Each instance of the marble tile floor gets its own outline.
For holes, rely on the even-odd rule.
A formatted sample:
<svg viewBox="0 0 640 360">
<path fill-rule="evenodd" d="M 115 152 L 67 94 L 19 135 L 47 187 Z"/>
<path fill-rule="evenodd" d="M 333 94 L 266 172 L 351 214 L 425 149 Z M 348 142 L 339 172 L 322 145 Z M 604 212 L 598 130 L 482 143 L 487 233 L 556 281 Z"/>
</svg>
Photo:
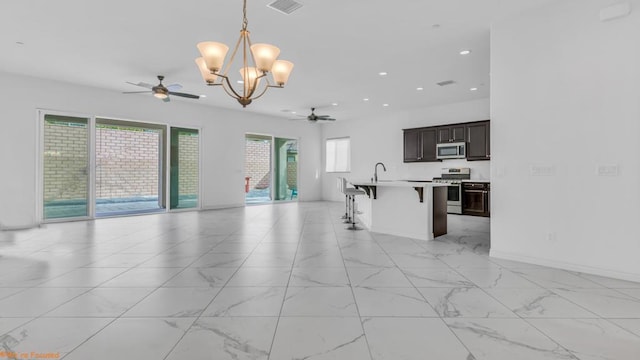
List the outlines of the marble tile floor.
<svg viewBox="0 0 640 360">
<path fill-rule="evenodd" d="M 578 273 L 489 258 L 489 221 L 485 218 L 449 215 L 449 234 L 428 242 L 361 231 L 348 231 L 340 219 L 342 203 L 314 202 L 256 206 L 224 210 L 163 214 L 44 225 L 38 229 L 0 233 L 0 352 L 56 353 L 66 360 L 89 359 L 289 360 L 298 359 L 377 360 L 424 359 L 447 360 L 577 359 L 582 360 L 640 360 L 640 284 Z"/>
</svg>

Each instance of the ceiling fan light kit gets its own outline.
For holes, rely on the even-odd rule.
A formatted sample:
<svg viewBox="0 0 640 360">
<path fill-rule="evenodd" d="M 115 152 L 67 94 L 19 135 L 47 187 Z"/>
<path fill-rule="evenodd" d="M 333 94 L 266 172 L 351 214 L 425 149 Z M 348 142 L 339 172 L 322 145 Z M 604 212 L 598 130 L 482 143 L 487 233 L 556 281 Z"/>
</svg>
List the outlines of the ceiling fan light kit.
<svg viewBox="0 0 640 360">
<path fill-rule="evenodd" d="M 158 75 L 157 77 L 160 82 L 156 85 L 141 82 L 137 83 L 126 82 L 129 84 L 150 89 L 153 96 L 166 102 L 170 101 L 170 95 L 194 99 L 198 99 L 201 97 L 198 95 L 178 92 L 174 91 L 182 88 L 182 86 L 178 84 L 173 84 L 166 86 L 161 82 L 165 79 L 163 75 Z M 137 91 L 133 92 L 123 92 L 126 94 L 139 93 L 143 93 L 148 91 Z"/>
<path fill-rule="evenodd" d="M 195 60 L 201 74 L 207 85 L 212 86 L 222 86 L 226 93 L 237 100 L 244 108 L 254 100 L 262 96 L 270 87 L 282 88 L 287 82 L 294 65 L 288 61 L 277 59 L 280 52 L 278 47 L 268 44 L 261 43 L 251 44 L 250 33 L 247 29 L 248 22 L 246 14 L 246 0 L 243 0 L 243 21 L 239 39 L 235 45 L 228 62 L 224 65 L 225 58 L 229 50 L 228 46 L 222 43 L 210 41 L 198 43 L 197 48 L 202 56 Z M 244 82 L 241 91 L 234 89 L 228 76 L 229 70 L 239 50 L 242 54 L 242 66 L 239 71 Z M 271 84 L 266 75 L 271 72 L 274 84 Z M 265 82 L 261 88 L 260 84 L 264 77 Z"/>
<path fill-rule="evenodd" d="M 315 123 L 319 121 L 333 121 L 337 120 L 335 118 L 331 118 L 330 115 L 316 115 L 315 112 L 316 107 L 312 107 L 311 110 L 311 114 L 307 115 L 297 115 L 300 117 L 313 123 Z M 290 119 L 293 120 L 303 120 L 301 119 Z"/>
</svg>

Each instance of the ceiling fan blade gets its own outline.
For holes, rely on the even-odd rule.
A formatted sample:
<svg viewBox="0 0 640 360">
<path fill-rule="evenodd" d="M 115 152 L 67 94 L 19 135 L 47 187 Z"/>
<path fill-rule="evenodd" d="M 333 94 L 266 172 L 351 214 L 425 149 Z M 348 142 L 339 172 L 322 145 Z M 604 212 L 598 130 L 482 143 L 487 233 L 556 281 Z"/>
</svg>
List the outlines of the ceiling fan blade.
<svg viewBox="0 0 640 360">
<path fill-rule="evenodd" d="M 131 91 L 129 92 L 121 92 L 124 94 L 130 94 L 145 93 L 149 93 L 149 91 Z"/>
<path fill-rule="evenodd" d="M 330 115 L 316 115 L 316 118 L 330 118 Z"/>
<path fill-rule="evenodd" d="M 167 85 L 166 88 L 170 91 L 176 91 L 182 89 L 182 85 L 178 84 L 170 84 L 172 85 Z"/>
<path fill-rule="evenodd" d="M 169 94 L 172 95 L 177 96 L 194 99 L 199 99 L 200 97 L 199 95 L 195 95 L 186 93 L 182 93 L 169 91 Z"/>
<path fill-rule="evenodd" d="M 155 86 L 154 85 L 142 82 L 137 83 L 127 82 L 129 84 L 136 86 L 144 87 L 150 89 L 151 89 Z"/>
<path fill-rule="evenodd" d="M 336 121 L 336 119 L 334 118 L 321 118 L 317 120 L 328 121 Z"/>
</svg>

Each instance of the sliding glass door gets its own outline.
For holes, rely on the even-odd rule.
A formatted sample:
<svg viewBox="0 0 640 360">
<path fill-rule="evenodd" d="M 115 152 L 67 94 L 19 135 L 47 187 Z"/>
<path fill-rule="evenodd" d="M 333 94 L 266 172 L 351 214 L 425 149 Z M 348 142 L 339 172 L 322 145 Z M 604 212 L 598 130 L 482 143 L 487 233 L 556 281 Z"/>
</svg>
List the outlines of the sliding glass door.
<svg viewBox="0 0 640 360">
<path fill-rule="evenodd" d="M 38 206 L 38 219 L 46 222 L 63 220 L 162 212 L 168 209 L 199 209 L 200 187 L 200 132 L 196 129 L 173 127 L 167 125 L 91 117 L 75 116 L 49 111 L 40 111 L 39 167 L 38 190 L 42 202 Z"/>
<path fill-rule="evenodd" d="M 43 218 L 47 220 L 69 218 L 84 218 L 90 215 L 89 206 L 89 145 L 90 139 L 89 134 L 89 119 L 85 118 L 47 114 L 44 118 L 43 125 L 42 183 L 43 197 Z"/>
<path fill-rule="evenodd" d="M 274 200 L 292 200 L 297 198 L 298 186 L 297 187 L 298 153 L 297 140 L 281 138 L 274 138 L 274 151 L 275 155 L 274 168 Z"/>
<path fill-rule="evenodd" d="M 170 186 L 169 197 L 170 209 L 179 209 L 194 208 L 198 207 L 199 189 L 199 131 L 195 129 L 191 129 L 172 127 L 170 133 Z"/>
</svg>

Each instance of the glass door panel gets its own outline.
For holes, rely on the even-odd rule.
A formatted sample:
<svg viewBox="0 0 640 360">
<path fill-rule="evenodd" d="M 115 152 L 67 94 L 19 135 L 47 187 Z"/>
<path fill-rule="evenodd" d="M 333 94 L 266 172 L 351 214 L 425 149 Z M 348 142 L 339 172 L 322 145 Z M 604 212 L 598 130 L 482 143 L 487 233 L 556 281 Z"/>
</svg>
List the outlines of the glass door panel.
<svg viewBox="0 0 640 360">
<path fill-rule="evenodd" d="M 89 193 L 89 119 L 46 114 L 44 118 L 43 175 L 43 219 L 48 220 L 52 219 L 89 217 L 88 203 Z"/>
<path fill-rule="evenodd" d="M 175 209 L 194 208 L 198 207 L 199 183 L 199 131 L 194 129 L 175 128 L 171 128 L 170 137 L 170 186 L 169 197 L 170 209 Z"/>
<path fill-rule="evenodd" d="M 298 163 L 298 153 L 297 140 L 280 138 L 274 138 L 275 152 L 275 158 L 274 165 L 275 169 L 274 188 L 274 200 L 290 200 L 297 199 L 298 195 L 297 177 Z"/>
<path fill-rule="evenodd" d="M 105 216 L 124 215 L 164 211 L 163 165 L 164 126 L 158 125 L 103 119 L 96 119 L 96 216 Z"/>
<path fill-rule="evenodd" d="M 247 204 L 267 203 L 272 201 L 271 192 L 271 155 L 272 137 L 270 136 L 247 134 L 245 140 L 245 200 Z"/>
</svg>

